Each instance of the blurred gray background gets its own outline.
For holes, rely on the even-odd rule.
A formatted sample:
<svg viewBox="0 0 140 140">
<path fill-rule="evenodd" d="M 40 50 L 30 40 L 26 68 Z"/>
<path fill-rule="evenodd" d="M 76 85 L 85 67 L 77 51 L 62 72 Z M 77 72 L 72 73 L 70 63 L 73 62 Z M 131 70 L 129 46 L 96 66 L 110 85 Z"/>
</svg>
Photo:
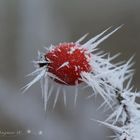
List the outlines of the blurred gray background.
<svg viewBox="0 0 140 140">
<path fill-rule="evenodd" d="M 85 99 L 85 94 L 92 91 L 83 90 L 79 91 L 81 93 L 78 99 L 78 103 L 77 107 L 73 108 L 73 95 L 69 94 L 73 91 L 68 88 L 69 93 L 68 97 L 68 106 L 65 108 L 61 99 L 58 101 L 57 106 L 53 111 L 51 109 L 44 113 L 43 104 L 39 83 L 35 85 L 22 96 L 20 89 L 22 87 L 32 79 L 30 78 L 24 78 L 27 74 L 34 70 L 34 68 L 31 61 L 37 57 L 37 50 L 44 51 L 43 47 L 51 44 L 55 44 L 66 41 L 75 41 L 86 33 L 90 33 L 88 39 L 94 36 L 112 25 L 113 25 L 113 29 L 119 25 L 124 24 L 123 28 L 122 28 L 105 41 L 99 47 L 108 52 L 111 52 L 112 55 L 121 52 L 122 55 L 116 60 L 127 60 L 131 55 L 135 54 L 134 60 L 136 63 L 134 67 L 136 69 L 133 83 L 139 90 L 140 84 L 139 72 L 140 70 L 139 56 L 140 50 L 140 1 L 138 0 L 0 0 L 0 132 L 13 132 L 20 131 L 21 133 L 16 135 L 4 136 L 0 135 L 0 140 L 14 139 L 15 140 L 84 140 L 101 140 L 108 139 L 109 131 L 103 127 L 100 126 L 96 123 L 89 120 L 92 118 L 103 120 L 107 116 L 102 110 L 96 110 L 102 101 L 99 97 L 88 100 Z M 26 130 L 31 130 L 31 134 L 27 134 Z M 43 135 L 38 135 L 39 131 L 43 131 Z"/>
</svg>

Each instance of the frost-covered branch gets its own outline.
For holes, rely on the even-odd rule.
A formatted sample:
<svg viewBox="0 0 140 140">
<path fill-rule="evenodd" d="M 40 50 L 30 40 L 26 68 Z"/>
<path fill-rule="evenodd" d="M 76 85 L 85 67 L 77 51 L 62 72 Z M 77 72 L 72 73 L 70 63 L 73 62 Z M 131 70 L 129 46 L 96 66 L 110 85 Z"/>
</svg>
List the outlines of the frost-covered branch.
<svg viewBox="0 0 140 140">
<path fill-rule="evenodd" d="M 131 87 L 131 83 L 133 75 L 133 71 L 131 68 L 132 64 L 133 66 L 132 59 L 131 57 L 130 60 L 126 63 L 122 65 L 118 66 L 112 66 L 110 67 L 108 66 L 112 64 L 107 60 L 109 59 L 101 60 L 97 63 L 104 64 L 104 65 L 101 69 L 101 71 L 99 67 L 96 68 L 98 69 L 97 73 L 93 72 L 92 74 L 82 73 L 84 81 L 94 90 L 94 93 L 98 93 L 103 97 L 105 101 L 101 106 L 102 107 L 106 104 L 108 104 L 108 107 L 112 106 L 111 107 L 113 111 L 112 113 L 104 122 L 98 121 L 99 122 L 104 125 L 110 128 L 115 132 L 116 136 L 113 140 L 139 140 L 140 138 L 140 104 L 136 103 L 136 98 L 140 97 L 140 96 L 139 92 L 135 92 L 133 91 L 133 87 Z M 103 67 L 108 67 L 108 72 L 107 70 L 103 71 L 102 70 Z M 109 62 L 107 63 L 109 64 L 105 65 L 105 61 Z"/>
<path fill-rule="evenodd" d="M 133 87 L 131 87 L 131 83 L 133 75 L 133 71 L 132 67 L 133 63 L 132 61 L 133 57 L 131 57 L 126 63 L 120 62 L 115 64 L 111 61 L 120 55 L 110 56 L 110 54 L 98 50 L 97 46 L 105 40 L 115 32 L 123 26 L 120 26 L 114 30 L 106 35 L 103 35 L 109 31 L 111 27 L 99 34 L 83 44 L 81 43 L 86 38 L 87 34 L 74 43 L 73 42 L 67 43 L 61 43 L 57 45 L 52 45 L 46 49 L 45 53 L 38 52 L 38 60 L 34 62 L 36 70 L 29 75 L 36 76 L 31 82 L 24 87 L 24 92 L 28 89 L 35 83 L 40 80 L 41 84 L 42 94 L 44 101 L 44 105 L 45 111 L 47 108 L 47 104 L 50 97 L 53 91 L 55 83 L 57 87 L 56 95 L 54 101 L 53 108 L 55 107 L 60 93 L 63 93 L 64 103 L 66 106 L 66 91 L 65 86 L 75 86 L 75 93 L 74 104 L 76 104 L 78 93 L 78 85 L 83 82 L 88 86 L 92 88 L 93 92 L 89 97 L 90 98 L 96 94 L 100 94 L 104 101 L 99 108 L 104 107 L 112 108 L 113 112 L 104 122 L 98 121 L 99 122 L 114 130 L 116 136 L 114 140 L 140 140 L 140 125 L 139 127 L 140 119 L 140 104 L 136 103 L 136 98 L 140 96 L 139 92 L 133 92 Z"/>
</svg>

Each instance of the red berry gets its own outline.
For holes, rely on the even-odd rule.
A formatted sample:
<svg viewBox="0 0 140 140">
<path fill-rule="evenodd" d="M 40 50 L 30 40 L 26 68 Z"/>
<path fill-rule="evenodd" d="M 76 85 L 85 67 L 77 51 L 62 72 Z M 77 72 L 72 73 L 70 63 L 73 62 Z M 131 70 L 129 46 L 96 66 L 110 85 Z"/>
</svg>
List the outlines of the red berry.
<svg viewBox="0 0 140 140">
<path fill-rule="evenodd" d="M 66 83 L 70 85 L 75 85 L 77 81 L 79 83 L 82 82 L 78 79 L 81 78 L 80 74 L 82 71 L 89 72 L 91 71 L 91 67 L 89 63 L 90 59 L 90 55 L 87 51 L 87 50 L 83 48 L 79 45 L 72 43 L 63 43 L 58 45 L 57 44 L 54 49 L 50 50 L 45 56 L 46 59 L 50 60 L 51 63 L 48 64 L 48 71 L 52 73 L 58 77 L 58 78 L 62 80 Z M 60 83 L 65 84 L 61 82 L 55 79 L 55 81 Z"/>
</svg>

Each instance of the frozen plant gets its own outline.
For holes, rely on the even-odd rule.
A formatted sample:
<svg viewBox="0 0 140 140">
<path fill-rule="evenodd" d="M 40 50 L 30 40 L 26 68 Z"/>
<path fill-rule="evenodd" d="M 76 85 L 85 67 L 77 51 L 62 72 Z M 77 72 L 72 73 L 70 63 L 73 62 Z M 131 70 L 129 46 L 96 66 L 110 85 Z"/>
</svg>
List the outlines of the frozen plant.
<svg viewBox="0 0 140 140">
<path fill-rule="evenodd" d="M 131 69 L 133 63 L 131 62 L 133 57 L 132 57 L 125 63 L 121 62 L 114 64 L 112 62 L 119 54 L 112 57 L 107 53 L 105 54 L 96 47 L 105 40 L 111 35 L 123 26 L 120 26 L 108 34 L 104 35 L 111 27 L 96 36 L 92 38 L 84 44 L 80 43 L 86 38 L 87 34 L 75 42 L 65 43 L 61 43 L 57 45 L 51 45 L 48 49 L 47 47 L 44 53 L 38 52 L 38 59 L 33 62 L 36 68 L 36 70 L 29 75 L 35 76 L 35 78 L 28 84 L 24 87 L 24 92 L 28 89 L 35 83 L 40 80 L 41 84 L 42 94 L 44 101 L 44 105 L 45 111 L 47 108 L 47 104 L 50 97 L 54 89 L 54 83 L 57 84 L 57 89 L 54 101 L 53 108 L 55 107 L 58 98 L 60 93 L 62 93 L 64 98 L 64 103 L 66 106 L 66 96 L 67 92 L 65 86 L 75 86 L 75 94 L 74 103 L 76 104 L 78 94 L 78 90 L 84 82 L 89 88 L 90 86 L 93 90 L 92 94 L 88 97 L 90 98 L 96 94 L 100 94 L 104 101 L 99 108 L 103 107 L 112 108 L 113 112 L 104 122 L 98 121 L 99 122 L 114 130 L 115 133 L 114 140 L 140 140 L 140 110 L 139 112 L 140 106 L 136 101 L 136 98 L 140 96 L 139 92 L 133 92 L 133 87 L 131 87 L 131 82 L 133 75 L 133 69 Z"/>
</svg>

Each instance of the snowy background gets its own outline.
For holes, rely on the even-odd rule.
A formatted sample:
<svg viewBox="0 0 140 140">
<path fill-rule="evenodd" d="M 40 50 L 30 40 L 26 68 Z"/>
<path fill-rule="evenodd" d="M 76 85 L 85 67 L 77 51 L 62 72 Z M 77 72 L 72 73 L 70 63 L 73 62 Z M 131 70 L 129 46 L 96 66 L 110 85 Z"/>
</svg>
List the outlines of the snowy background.
<svg viewBox="0 0 140 140">
<path fill-rule="evenodd" d="M 0 0 L 0 140 L 12 140 L 10 139 L 19 140 L 65 140 L 102 140 L 106 139 L 110 132 L 89 119 L 93 118 L 103 120 L 107 115 L 101 110 L 96 110 L 102 101 L 99 97 L 86 100 L 86 93 L 92 92 L 89 90 L 81 90 L 78 100 L 78 104 L 76 108 L 73 107 L 73 91 L 68 87 L 68 104 L 66 108 L 64 106 L 61 97 L 56 107 L 52 112 L 51 108 L 45 113 L 43 108 L 43 104 L 41 96 L 41 92 L 39 83 L 35 85 L 23 95 L 19 89 L 32 79 L 28 78 L 25 78 L 25 75 L 31 72 L 34 68 L 31 62 L 37 55 L 37 50 L 44 51 L 43 47 L 51 44 L 55 44 L 66 41 L 75 41 L 86 33 L 89 33 L 89 38 L 99 33 L 112 25 L 115 27 L 124 24 L 123 28 L 117 32 L 99 46 L 104 50 L 113 54 L 120 52 L 123 54 L 116 60 L 127 60 L 132 54 L 136 54 L 134 60 L 136 62 L 135 66 L 136 70 L 133 83 L 139 89 L 140 78 L 139 77 L 140 65 L 139 61 L 140 57 L 139 53 L 140 51 L 140 18 L 139 14 L 140 10 L 140 0 L 107 0 L 62 0 Z M 1 132 L 17 132 L 17 134 L 8 136 L 2 136 Z"/>
</svg>

